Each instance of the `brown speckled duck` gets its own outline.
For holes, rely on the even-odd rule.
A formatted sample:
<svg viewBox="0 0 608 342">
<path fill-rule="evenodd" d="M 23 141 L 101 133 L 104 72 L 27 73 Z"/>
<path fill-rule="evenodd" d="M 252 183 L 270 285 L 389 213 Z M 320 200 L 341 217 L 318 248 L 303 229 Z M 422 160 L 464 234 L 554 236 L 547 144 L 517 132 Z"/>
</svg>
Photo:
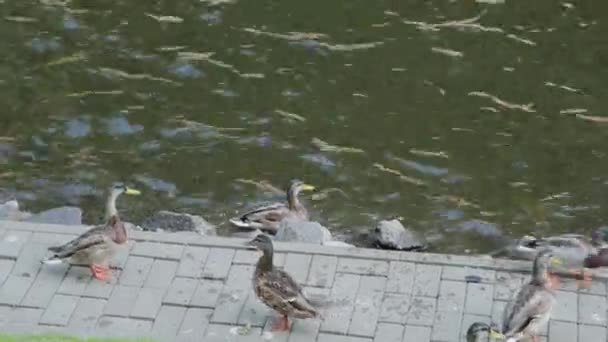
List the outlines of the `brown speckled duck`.
<svg viewBox="0 0 608 342">
<path fill-rule="evenodd" d="M 312 318 L 319 316 L 317 309 L 311 305 L 309 301 L 304 295 L 301 287 L 289 274 L 282 270 L 276 268 L 273 263 L 273 244 L 271 239 L 266 235 L 260 234 L 247 244 L 262 251 L 263 254 L 257 263 L 253 279 L 253 284 L 256 295 L 262 302 L 277 312 L 282 316 L 280 320 L 274 322 L 272 330 L 289 330 L 289 322 L 288 317 L 301 318 L 301 319 Z"/>
<path fill-rule="evenodd" d="M 122 184 L 116 184 L 110 189 L 110 193 L 106 205 L 106 211 L 105 224 L 93 227 L 79 236 L 63 245 L 59 246 L 49 247 L 49 251 L 55 253 L 50 257 L 42 262 L 46 264 L 56 264 L 64 262 L 89 266 L 93 275 L 96 279 L 103 280 L 107 279 L 110 266 L 109 261 L 120 247 L 126 244 L 128 237 L 127 231 L 123 223 L 120 219 L 116 207 L 116 201 L 119 196 L 124 193 L 130 195 L 140 195 L 139 191 L 127 187 Z"/>
<path fill-rule="evenodd" d="M 276 233 L 281 221 L 288 217 L 296 217 L 306 221 L 309 219 L 307 210 L 298 199 L 298 194 L 302 191 L 310 191 L 315 189 L 313 185 L 306 184 L 298 180 L 292 180 L 287 191 L 287 201 L 274 203 L 260 207 L 247 212 L 238 217 L 230 219 L 229 222 L 239 228 L 256 229 L 260 229 L 267 232 Z"/>
</svg>

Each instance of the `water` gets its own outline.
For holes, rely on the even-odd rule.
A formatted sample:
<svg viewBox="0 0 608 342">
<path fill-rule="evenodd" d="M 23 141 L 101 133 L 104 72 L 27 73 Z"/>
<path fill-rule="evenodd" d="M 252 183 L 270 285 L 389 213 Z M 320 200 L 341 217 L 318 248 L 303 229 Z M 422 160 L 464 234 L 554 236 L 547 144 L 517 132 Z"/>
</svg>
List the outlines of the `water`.
<svg viewBox="0 0 608 342">
<path fill-rule="evenodd" d="M 568 231 L 586 232 L 605 222 L 606 176 L 608 41 L 604 3 L 557 3 L 549 0 L 487 4 L 470 1 L 350 2 L 307 1 L 258 2 L 214 0 L 171 3 L 140 1 L 97 3 L 59 0 L 19 1 L 3 0 L 0 47 L 4 56 L 0 71 L 0 186 L 4 198 L 16 196 L 27 210 L 35 211 L 67 204 L 83 206 L 87 222 L 96 223 L 102 211 L 103 191 L 116 179 L 143 189 L 145 197 L 120 199 L 122 216 L 137 223 L 160 208 L 202 215 L 228 234 L 227 218 L 256 203 L 275 198 L 251 183 L 266 181 L 280 188 L 291 178 L 300 178 L 321 188 L 321 195 L 303 197 L 315 219 L 328 226 L 338 238 L 364 245 L 364 237 L 379 219 L 397 217 L 432 241 L 434 251 L 458 253 L 488 251 L 507 238 L 535 231 L 541 234 Z"/>
</svg>

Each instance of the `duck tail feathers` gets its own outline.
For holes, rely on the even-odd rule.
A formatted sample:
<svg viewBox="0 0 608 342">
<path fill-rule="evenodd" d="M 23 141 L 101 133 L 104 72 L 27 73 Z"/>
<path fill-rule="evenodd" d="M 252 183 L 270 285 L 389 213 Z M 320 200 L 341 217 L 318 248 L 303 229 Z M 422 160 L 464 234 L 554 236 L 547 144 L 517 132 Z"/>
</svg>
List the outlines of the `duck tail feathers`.
<svg viewBox="0 0 608 342">
<path fill-rule="evenodd" d="M 55 265 L 63 263 L 63 260 L 58 258 L 55 256 L 42 260 L 43 265 L 44 264 L 51 265 Z"/>
<path fill-rule="evenodd" d="M 239 217 L 237 218 L 233 218 L 229 220 L 230 223 L 237 227 L 242 228 L 251 228 L 251 224 L 247 222 L 245 222 Z"/>
</svg>

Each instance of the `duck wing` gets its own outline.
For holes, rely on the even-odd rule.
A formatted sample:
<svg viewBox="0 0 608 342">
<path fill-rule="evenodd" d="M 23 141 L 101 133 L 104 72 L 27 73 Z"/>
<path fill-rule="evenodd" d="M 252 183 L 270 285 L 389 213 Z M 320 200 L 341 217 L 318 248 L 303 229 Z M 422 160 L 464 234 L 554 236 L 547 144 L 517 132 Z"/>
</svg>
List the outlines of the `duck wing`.
<svg viewBox="0 0 608 342">
<path fill-rule="evenodd" d="M 266 274 L 261 281 L 259 288 L 260 296 L 277 309 L 286 312 L 296 317 L 313 317 L 318 314 L 315 308 L 309 302 L 302 292 L 301 286 L 287 273 L 281 270 L 276 269 Z"/>
<path fill-rule="evenodd" d="M 540 286 L 531 284 L 526 284 L 517 295 L 505 308 L 503 319 L 503 326 L 502 333 L 506 336 L 512 336 L 525 331 L 531 328 L 536 328 L 539 323 L 548 316 L 555 301 L 553 294 L 549 291 Z"/>
<path fill-rule="evenodd" d="M 108 235 L 108 227 L 104 225 L 94 227 L 72 240 L 63 245 L 59 246 L 49 247 L 49 251 L 55 253 L 54 258 L 61 258 L 59 259 L 67 258 L 78 252 L 109 241 L 110 237 Z"/>
<path fill-rule="evenodd" d="M 256 224 L 262 225 L 277 224 L 289 214 L 289 207 L 284 203 L 278 202 L 258 207 L 245 213 L 238 217 L 231 219 L 230 222 L 239 227 L 248 227 L 253 226 Z"/>
</svg>

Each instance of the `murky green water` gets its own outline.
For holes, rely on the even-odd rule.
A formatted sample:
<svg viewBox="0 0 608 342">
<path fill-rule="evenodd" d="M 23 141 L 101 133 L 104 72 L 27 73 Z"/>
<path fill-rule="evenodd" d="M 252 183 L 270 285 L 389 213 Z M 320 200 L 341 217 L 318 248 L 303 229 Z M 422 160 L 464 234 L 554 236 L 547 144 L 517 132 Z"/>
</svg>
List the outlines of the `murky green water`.
<svg viewBox="0 0 608 342">
<path fill-rule="evenodd" d="M 470 1 L 333 1 L 115 1 L 111 2 L 2 0 L 0 49 L 4 57 L 0 69 L 0 186 L 5 197 L 16 196 L 29 211 L 69 204 L 82 206 L 91 224 L 99 218 L 103 191 L 114 179 L 127 181 L 145 190 L 145 198 L 121 200 L 122 215 L 136 223 L 160 208 L 199 214 L 218 225 L 245 207 L 274 198 L 244 180 L 267 181 L 281 188 L 292 176 L 317 185 L 327 197 L 305 197 L 314 217 L 341 238 L 361 244 L 361 238 L 379 219 L 397 216 L 433 241 L 435 250 L 448 252 L 485 251 L 495 247 L 496 235 L 515 236 L 532 231 L 543 233 L 571 230 L 583 232 L 605 222 L 608 176 L 607 145 L 608 131 L 608 49 L 607 4 L 602 2 L 570 3 L 548 1 L 481 4 Z"/>
</svg>

